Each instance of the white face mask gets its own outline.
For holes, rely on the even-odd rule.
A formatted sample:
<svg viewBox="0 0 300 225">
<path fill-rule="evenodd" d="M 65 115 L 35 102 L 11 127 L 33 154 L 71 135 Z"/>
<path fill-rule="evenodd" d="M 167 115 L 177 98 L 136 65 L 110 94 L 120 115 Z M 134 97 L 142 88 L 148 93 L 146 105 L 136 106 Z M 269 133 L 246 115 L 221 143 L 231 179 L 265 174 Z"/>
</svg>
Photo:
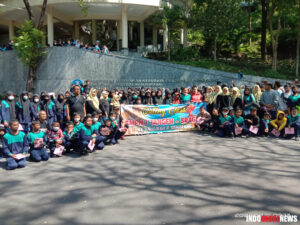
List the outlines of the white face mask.
<svg viewBox="0 0 300 225">
<path fill-rule="evenodd" d="M 115 120 L 115 117 L 110 117 L 111 120 Z"/>
<path fill-rule="evenodd" d="M 76 122 L 79 122 L 80 120 L 80 118 L 74 118 L 75 123 Z"/>
<path fill-rule="evenodd" d="M 55 132 L 59 130 L 59 127 L 53 127 L 54 128 L 52 128 L 54 132 L 55 130 Z"/>
<path fill-rule="evenodd" d="M 91 119 L 94 121 L 92 122 L 97 122 L 99 120 L 96 118 Z"/>
<path fill-rule="evenodd" d="M 26 100 L 28 99 L 28 96 L 23 96 L 23 99 Z"/>
<path fill-rule="evenodd" d="M 228 112 L 223 112 L 224 117 L 225 116 L 228 115 Z"/>
<path fill-rule="evenodd" d="M 12 100 L 10 101 L 14 100 L 14 96 L 8 96 L 8 100 Z"/>
<path fill-rule="evenodd" d="M 34 99 L 34 102 L 37 102 L 35 103 L 39 102 L 39 99 Z"/>
</svg>

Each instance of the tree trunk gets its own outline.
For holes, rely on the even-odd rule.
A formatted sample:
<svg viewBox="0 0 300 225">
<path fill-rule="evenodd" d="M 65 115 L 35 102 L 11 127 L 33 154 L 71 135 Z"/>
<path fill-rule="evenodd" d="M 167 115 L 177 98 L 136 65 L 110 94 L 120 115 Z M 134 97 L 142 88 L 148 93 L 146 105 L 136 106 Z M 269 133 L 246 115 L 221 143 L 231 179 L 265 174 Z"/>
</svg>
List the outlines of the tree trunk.
<svg viewBox="0 0 300 225">
<path fill-rule="evenodd" d="M 168 36 L 168 61 L 171 61 L 171 38 L 170 31 L 169 29 Z"/>
<path fill-rule="evenodd" d="M 253 45 L 252 44 L 252 25 L 251 10 L 250 1 L 248 1 L 248 18 L 249 32 L 249 46 Z"/>
<path fill-rule="evenodd" d="M 278 46 L 278 41 L 281 29 L 281 18 L 282 6 L 283 0 L 279 0 L 278 5 L 276 5 L 275 0 L 272 0 L 272 5 L 269 17 L 269 21 L 270 31 L 272 43 L 272 49 L 273 53 L 272 60 L 272 70 L 277 71 L 277 64 Z M 276 37 L 274 34 L 273 25 L 272 20 L 273 22 L 273 16 L 276 8 L 278 9 L 277 22 L 277 30 Z"/>
<path fill-rule="evenodd" d="M 214 61 L 217 61 L 217 38 L 215 35 L 214 42 Z"/>
<path fill-rule="evenodd" d="M 34 19 L 34 18 L 30 4 L 28 0 L 23 0 L 25 6 L 28 14 L 29 20 L 33 21 Z"/>
<path fill-rule="evenodd" d="M 296 60 L 296 76 L 298 79 L 299 73 L 299 57 L 300 41 L 300 0 L 298 0 L 299 5 L 299 9 L 297 10 L 299 10 L 298 21 L 298 29 L 297 44 Z"/>
<path fill-rule="evenodd" d="M 43 3 L 40 16 L 38 24 L 37 29 L 41 30 L 41 29 L 43 25 L 45 14 L 46 9 L 47 5 L 47 0 L 44 0 Z"/>
<path fill-rule="evenodd" d="M 33 67 L 29 67 L 28 77 L 27 82 L 26 89 L 28 92 L 32 92 L 34 88 L 35 73 L 36 69 Z"/>
<path fill-rule="evenodd" d="M 261 0 L 262 12 L 261 29 L 261 59 L 264 61 L 266 61 L 266 53 L 267 55 L 266 46 L 266 42 L 267 24 L 267 11 L 268 5 L 267 0 Z"/>
</svg>

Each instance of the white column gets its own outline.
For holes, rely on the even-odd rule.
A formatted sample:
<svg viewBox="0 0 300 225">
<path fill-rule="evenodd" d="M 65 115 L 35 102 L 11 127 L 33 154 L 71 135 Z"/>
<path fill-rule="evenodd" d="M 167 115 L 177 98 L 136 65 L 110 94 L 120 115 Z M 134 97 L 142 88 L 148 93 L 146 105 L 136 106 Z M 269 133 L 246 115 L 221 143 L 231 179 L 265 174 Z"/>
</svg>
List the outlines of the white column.
<svg viewBox="0 0 300 225">
<path fill-rule="evenodd" d="M 181 29 L 180 42 L 181 45 L 185 44 L 184 43 L 184 29 Z"/>
<path fill-rule="evenodd" d="M 168 26 L 166 25 L 163 36 L 163 49 L 165 52 L 168 48 Z"/>
<path fill-rule="evenodd" d="M 95 44 L 96 44 L 96 20 L 92 20 L 92 43 Z"/>
<path fill-rule="evenodd" d="M 183 47 L 187 47 L 187 31 L 188 31 L 186 26 L 185 28 L 184 26 L 183 31 Z"/>
<path fill-rule="evenodd" d="M 125 54 L 127 49 L 128 52 L 128 19 L 127 14 L 128 6 L 126 5 L 122 5 L 122 48 L 125 49 Z"/>
<path fill-rule="evenodd" d="M 143 47 L 145 46 L 144 33 L 145 32 L 144 27 L 144 21 L 141 21 L 140 24 L 140 46 Z"/>
<path fill-rule="evenodd" d="M 121 49 L 120 43 L 119 42 L 121 38 L 122 40 L 122 23 L 120 19 L 117 23 L 117 50 L 120 51 Z"/>
<path fill-rule="evenodd" d="M 53 47 L 54 37 L 54 32 L 53 15 L 52 8 L 48 6 L 47 9 L 48 7 L 47 16 L 47 31 L 48 41 L 48 45 L 51 47 Z"/>
<path fill-rule="evenodd" d="M 79 34 L 79 25 L 78 21 L 74 21 L 74 32 L 75 40 L 79 40 L 80 39 Z"/>
<path fill-rule="evenodd" d="M 158 42 L 157 44 L 157 27 L 155 26 L 153 26 L 153 45 L 156 46 L 157 46 Z"/>
<path fill-rule="evenodd" d="M 14 37 L 14 21 L 10 20 L 9 23 L 9 40 L 12 40 Z"/>
</svg>

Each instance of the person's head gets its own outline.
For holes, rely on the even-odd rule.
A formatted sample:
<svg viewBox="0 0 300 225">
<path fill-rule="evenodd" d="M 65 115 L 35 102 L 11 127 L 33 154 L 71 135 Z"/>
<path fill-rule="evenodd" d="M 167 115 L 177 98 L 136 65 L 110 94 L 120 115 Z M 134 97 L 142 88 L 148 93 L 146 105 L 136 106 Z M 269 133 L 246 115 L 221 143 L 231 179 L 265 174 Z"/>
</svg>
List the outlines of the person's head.
<svg viewBox="0 0 300 225">
<path fill-rule="evenodd" d="M 142 104 L 142 100 L 141 97 L 138 97 L 137 101 L 136 99 L 136 104 Z"/>
<path fill-rule="evenodd" d="M 39 121 L 33 121 L 32 124 L 32 128 L 34 132 L 35 132 L 39 131 L 41 126 Z"/>
<path fill-rule="evenodd" d="M 65 92 L 65 97 L 68 98 L 71 96 L 70 92 L 68 91 Z"/>
<path fill-rule="evenodd" d="M 92 114 L 92 118 L 93 124 L 97 123 L 99 119 L 99 115 L 98 112 L 93 112 Z"/>
<path fill-rule="evenodd" d="M 21 95 L 21 96 L 23 100 L 23 101 L 27 101 L 29 99 L 29 95 L 27 91 L 23 91 Z"/>
<path fill-rule="evenodd" d="M 47 115 L 46 111 L 42 110 L 41 110 L 38 115 L 39 120 L 43 122 L 44 121 L 47 119 Z"/>
<path fill-rule="evenodd" d="M 60 129 L 60 125 L 59 122 L 55 121 L 52 123 L 52 129 L 55 133 L 56 132 Z"/>
<path fill-rule="evenodd" d="M 146 94 L 147 97 L 150 97 L 151 96 L 151 92 L 149 91 L 147 91 Z"/>
<path fill-rule="evenodd" d="M 66 127 L 69 132 L 72 131 L 73 131 L 74 127 L 74 124 L 72 122 L 68 122 L 66 125 Z"/>
<path fill-rule="evenodd" d="M 259 91 L 259 87 L 260 86 L 256 85 L 253 87 L 255 93 L 257 93 Z"/>
<path fill-rule="evenodd" d="M 282 120 L 284 117 L 284 112 L 279 112 L 278 115 L 278 120 Z"/>
<path fill-rule="evenodd" d="M 58 94 L 58 100 L 59 102 L 63 102 L 65 98 L 63 94 L 61 93 L 62 94 Z"/>
<path fill-rule="evenodd" d="M 9 123 L 10 130 L 13 132 L 17 132 L 19 127 L 19 123 L 18 120 L 11 120 Z"/>
<path fill-rule="evenodd" d="M 223 116 L 227 116 L 229 112 L 229 109 L 226 107 L 225 106 L 222 110 L 222 112 Z"/>
<path fill-rule="evenodd" d="M 112 122 L 110 119 L 106 119 L 108 120 L 105 120 L 105 125 L 108 127 L 110 127 Z"/>
<path fill-rule="evenodd" d="M 45 102 L 48 102 L 50 98 L 49 94 L 45 94 L 43 98 Z"/>
<path fill-rule="evenodd" d="M 14 93 L 10 91 L 8 91 L 6 95 L 6 96 L 9 101 L 13 101 L 14 99 Z"/>
<path fill-rule="evenodd" d="M 293 94 L 296 95 L 298 92 L 298 88 L 295 86 L 293 86 L 292 89 Z"/>
<path fill-rule="evenodd" d="M 264 115 L 264 119 L 265 121 L 270 120 L 271 117 L 269 113 L 267 112 L 265 112 Z"/>
<path fill-rule="evenodd" d="M 232 95 L 236 97 L 238 97 L 239 93 L 239 89 L 236 87 L 235 86 L 232 90 Z"/>
<path fill-rule="evenodd" d="M 221 84 L 221 81 L 217 81 L 217 86 L 221 86 L 222 82 Z"/>
<path fill-rule="evenodd" d="M 162 96 L 162 91 L 160 90 L 157 91 L 157 96 Z"/>
<path fill-rule="evenodd" d="M 265 85 L 265 89 L 268 91 L 270 91 L 272 88 L 272 84 L 270 83 L 266 83 Z"/>
<path fill-rule="evenodd" d="M 245 87 L 244 91 L 244 95 L 247 96 L 250 94 L 250 90 L 249 87 Z"/>
<path fill-rule="evenodd" d="M 109 116 L 110 120 L 114 121 L 116 118 L 116 113 L 115 112 L 111 112 Z"/>
<path fill-rule="evenodd" d="M 156 93 L 155 91 L 152 91 L 151 94 L 152 97 L 155 97 Z"/>
<path fill-rule="evenodd" d="M 198 91 L 198 86 L 196 85 L 195 84 L 192 88 L 192 91 L 195 95 Z"/>
<path fill-rule="evenodd" d="M 98 90 L 96 89 L 91 89 L 91 93 L 92 97 L 96 97 L 98 93 Z"/>
<path fill-rule="evenodd" d="M 113 112 L 117 115 L 121 114 L 120 113 L 120 107 L 118 106 L 114 106 L 113 108 Z"/>
<path fill-rule="evenodd" d="M 182 94 L 183 93 L 185 95 L 189 94 L 188 93 L 188 88 L 183 88 Z"/>
<path fill-rule="evenodd" d="M 73 119 L 75 123 L 79 123 L 81 119 L 81 115 L 77 113 L 74 113 L 73 118 Z"/>
<path fill-rule="evenodd" d="M 214 108 L 213 107 L 212 114 L 212 115 L 217 116 L 219 115 L 218 109 Z"/>
<path fill-rule="evenodd" d="M 242 114 L 242 110 L 239 108 L 238 107 L 235 111 L 235 115 L 238 117 L 240 117 Z"/>
<path fill-rule="evenodd" d="M 205 107 L 203 105 L 200 109 L 200 113 L 202 113 L 206 112 Z"/>
<path fill-rule="evenodd" d="M 4 136 L 6 131 L 5 126 L 1 124 L 0 125 L 0 136 Z"/>
<path fill-rule="evenodd" d="M 289 85 L 285 85 L 284 87 L 285 93 L 289 93 L 290 91 L 290 86 Z"/>
<path fill-rule="evenodd" d="M 275 81 L 274 86 L 275 89 L 277 89 L 281 87 L 282 86 L 280 81 Z"/>
<path fill-rule="evenodd" d="M 92 119 L 93 118 L 89 115 L 90 116 L 86 116 L 83 121 L 84 125 L 87 127 L 91 127 L 93 122 Z"/>
<path fill-rule="evenodd" d="M 90 81 L 88 80 L 86 80 L 86 85 L 89 86 L 90 85 Z"/>
<path fill-rule="evenodd" d="M 73 92 L 75 96 L 76 96 L 80 95 L 81 91 L 81 89 L 79 85 L 75 85 L 73 88 Z"/>
<path fill-rule="evenodd" d="M 298 109 L 295 107 L 293 107 L 291 111 L 291 115 L 294 117 L 296 117 L 298 114 Z"/>
<path fill-rule="evenodd" d="M 250 113 L 252 116 L 256 116 L 257 114 L 257 108 L 256 107 L 252 107 L 250 111 Z"/>
<path fill-rule="evenodd" d="M 33 101 L 34 103 L 38 103 L 39 101 L 39 96 L 36 94 L 34 94 L 33 97 Z"/>
<path fill-rule="evenodd" d="M 223 95 L 229 95 L 230 94 L 229 91 L 228 87 L 224 86 L 226 87 L 223 87 L 223 91 L 222 89 L 223 92 Z"/>
</svg>

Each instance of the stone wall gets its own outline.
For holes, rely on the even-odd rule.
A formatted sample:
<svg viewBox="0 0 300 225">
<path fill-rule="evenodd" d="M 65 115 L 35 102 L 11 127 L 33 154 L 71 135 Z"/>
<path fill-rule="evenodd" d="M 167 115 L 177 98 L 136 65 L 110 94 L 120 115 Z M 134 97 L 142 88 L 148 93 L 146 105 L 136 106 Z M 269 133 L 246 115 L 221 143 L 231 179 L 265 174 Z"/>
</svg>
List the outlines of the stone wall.
<svg viewBox="0 0 300 225">
<path fill-rule="evenodd" d="M 101 88 L 105 87 L 110 88 L 141 87 L 139 86 L 152 87 L 164 87 L 171 88 L 185 86 L 192 86 L 193 84 L 204 85 L 215 85 L 218 80 L 228 84 L 233 80 L 238 85 L 245 84 L 252 85 L 262 80 L 262 77 L 250 76 L 245 75 L 242 81 L 237 80 L 237 74 L 205 69 L 140 58 L 113 54 L 109 55 L 99 55 L 91 52 L 87 52 L 71 47 L 64 48 L 58 47 L 52 47 L 48 52 L 40 64 L 37 71 L 37 79 L 35 85 L 35 92 L 39 93 L 44 90 L 50 92 L 64 92 L 70 88 L 70 84 L 75 79 L 90 80 L 93 87 Z M 6 52 L 1 54 L 0 59 L 0 65 L 2 69 L 0 73 L 1 84 L 0 87 L 2 91 L 8 89 L 19 92 L 25 88 L 25 82 L 27 75 L 27 70 L 16 58 L 14 52 Z M 274 81 L 272 78 L 267 80 Z"/>
</svg>

